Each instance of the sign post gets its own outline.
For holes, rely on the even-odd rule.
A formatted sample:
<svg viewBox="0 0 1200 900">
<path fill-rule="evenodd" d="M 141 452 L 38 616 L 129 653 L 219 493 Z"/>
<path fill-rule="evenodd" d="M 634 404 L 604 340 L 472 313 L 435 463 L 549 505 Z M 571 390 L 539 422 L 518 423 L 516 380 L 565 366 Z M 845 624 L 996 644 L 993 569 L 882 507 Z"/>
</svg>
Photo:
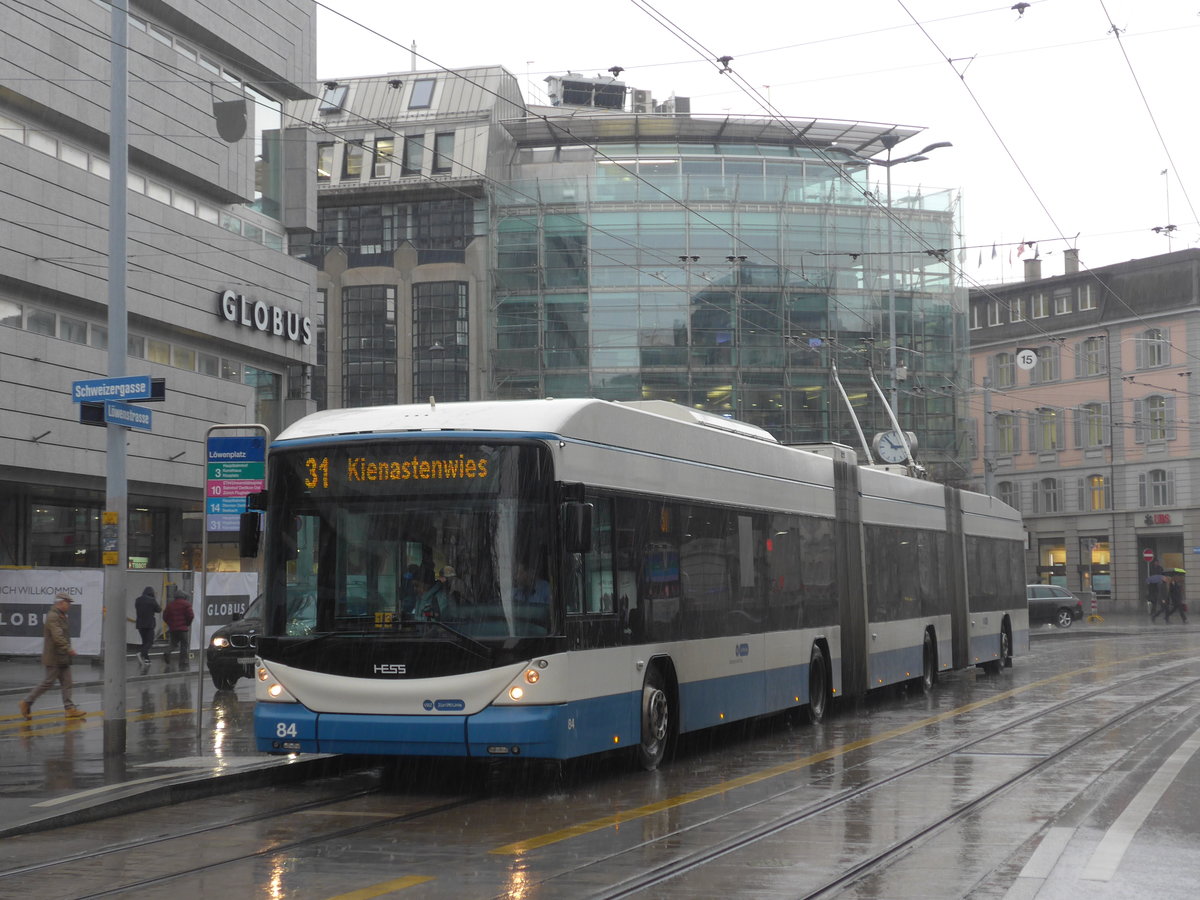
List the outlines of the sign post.
<svg viewBox="0 0 1200 900">
<path fill-rule="evenodd" d="M 199 609 L 200 659 L 197 668 L 199 679 L 198 697 L 203 698 L 205 663 L 205 625 L 208 590 L 208 546 L 210 533 L 237 533 L 240 528 L 240 516 L 246 509 L 246 496 L 265 489 L 265 468 L 266 452 L 271 436 L 270 430 L 263 424 L 212 425 L 205 435 L 205 502 L 203 522 Z M 197 716 L 197 735 L 202 724 Z"/>
</svg>

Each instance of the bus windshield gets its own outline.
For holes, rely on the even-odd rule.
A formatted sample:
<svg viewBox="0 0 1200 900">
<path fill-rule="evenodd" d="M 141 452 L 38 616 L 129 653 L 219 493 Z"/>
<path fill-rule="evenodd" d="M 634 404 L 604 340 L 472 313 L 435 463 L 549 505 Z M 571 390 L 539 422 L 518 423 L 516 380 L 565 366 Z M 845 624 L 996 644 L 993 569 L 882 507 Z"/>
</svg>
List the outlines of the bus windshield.
<svg viewBox="0 0 1200 900">
<path fill-rule="evenodd" d="M 433 441 L 422 439 L 364 440 L 274 452 L 270 460 L 264 629 L 268 635 L 289 636 L 399 631 L 427 623 L 477 639 L 543 636 L 552 632 L 556 621 L 550 548 L 554 544 L 551 465 L 546 447 L 536 444 Z"/>
</svg>

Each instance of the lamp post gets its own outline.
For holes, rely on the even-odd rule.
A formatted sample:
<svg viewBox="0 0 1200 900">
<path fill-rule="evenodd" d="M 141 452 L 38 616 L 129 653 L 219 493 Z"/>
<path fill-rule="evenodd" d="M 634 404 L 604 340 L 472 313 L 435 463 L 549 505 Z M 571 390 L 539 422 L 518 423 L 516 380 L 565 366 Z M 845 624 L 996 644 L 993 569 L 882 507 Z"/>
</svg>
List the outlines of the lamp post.
<svg viewBox="0 0 1200 900">
<path fill-rule="evenodd" d="M 889 361 L 891 385 L 890 402 L 894 416 L 899 417 L 898 401 L 897 352 L 895 297 L 894 220 L 892 209 L 892 190 L 891 167 L 905 163 L 922 161 L 928 158 L 926 154 L 936 149 L 953 146 L 951 142 L 943 141 L 931 144 L 916 153 L 896 158 L 892 158 L 892 150 L 901 139 L 900 135 L 886 134 L 879 138 L 886 151 L 886 158 L 865 157 L 852 150 L 835 146 L 828 147 L 829 151 L 844 155 L 867 166 L 876 165 L 886 169 L 886 197 L 888 276 Z"/>
</svg>

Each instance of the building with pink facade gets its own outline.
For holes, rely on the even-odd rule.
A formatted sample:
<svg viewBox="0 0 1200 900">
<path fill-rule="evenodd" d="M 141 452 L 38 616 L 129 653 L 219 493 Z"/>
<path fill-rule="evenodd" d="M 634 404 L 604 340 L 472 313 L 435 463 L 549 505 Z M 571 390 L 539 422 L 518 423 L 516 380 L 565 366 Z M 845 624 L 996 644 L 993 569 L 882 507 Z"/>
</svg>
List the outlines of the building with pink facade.
<svg viewBox="0 0 1200 900">
<path fill-rule="evenodd" d="M 1200 497 L 1192 490 L 1200 454 L 1192 429 L 1199 415 L 1196 381 L 1200 376 L 1200 250 L 1190 249 L 1091 269 L 1081 266 L 1076 251 L 1067 251 L 1063 274 L 1042 277 L 1042 259 L 1026 260 L 1025 281 L 972 290 L 969 303 L 973 381 L 970 402 L 975 428 L 974 472 L 977 486 L 1021 510 L 1028 530 L 1027 579 L 1096 593 L 1100 610 L 1142 610 L 1151 556 L 1165 568 L 1187 568 L 1200 553 Z"/>
</svg>

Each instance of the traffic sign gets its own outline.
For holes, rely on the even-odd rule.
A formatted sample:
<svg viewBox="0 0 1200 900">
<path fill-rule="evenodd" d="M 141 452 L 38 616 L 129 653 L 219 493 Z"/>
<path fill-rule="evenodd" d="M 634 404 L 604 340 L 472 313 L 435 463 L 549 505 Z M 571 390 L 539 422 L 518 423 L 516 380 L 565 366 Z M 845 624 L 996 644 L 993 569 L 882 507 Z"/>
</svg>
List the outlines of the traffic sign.
<svg viewBox="0 0 1200 900">
<path fill-rule="evenodd" d="M 114 424 L 146 431 L 152 430 L 152 416 L 150 411 L 130 403 L 107 399 L 104 403 L 104 415 L 106 424 Z"/>
<path fill-rule="evenodd" d="M 1144 549 L 1142 554 L 1143 560 L 1149 562 L 1153 560 L 1155 555 L 1153 550 L 1148 548 Z"/>
<path fill-rule="evenodd" d="M 266 438 L 260 435 L 249 436 L 209 437 L 206 444 L 205 512 L 208 532 L 238 532 L 240 514 L 246 511 L 246 495 L 261 491 L 264 485 L 265 473 Z"/>
<path fill-rule="evenodd" d="M 77 403 L 113 400 L 125 401 L 151 399 L 153 391 L 151 375 L 144 376 L 129 376 L 116 378 L 76 381 L 72 383 L 72 400 Z"/>
<path fill-rule="evenodd" d="M 1016 354 L 1015 361 L 1018 368 L 1028 371 L 1036 367 L 1038 360 L 1038 356 L 1035 350 L 1027 348 L 1019 348 Z"/>
</svg>

